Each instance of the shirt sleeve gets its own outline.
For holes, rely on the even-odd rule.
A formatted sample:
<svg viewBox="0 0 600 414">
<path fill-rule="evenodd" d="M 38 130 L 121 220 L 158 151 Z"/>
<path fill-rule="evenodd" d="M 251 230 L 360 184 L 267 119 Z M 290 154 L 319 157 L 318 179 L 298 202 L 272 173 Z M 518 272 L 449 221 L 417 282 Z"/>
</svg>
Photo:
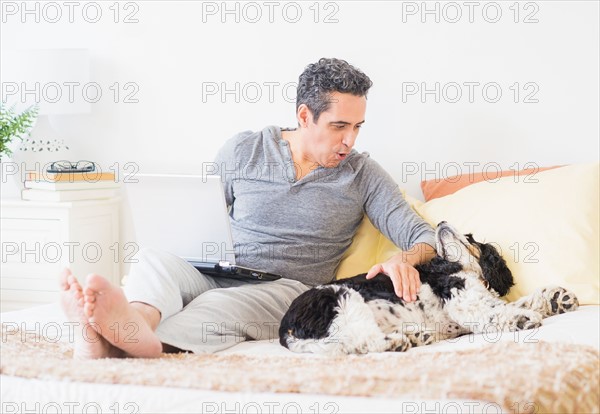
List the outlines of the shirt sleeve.
<svg viewBox="0 0 600 414">
<path fill-rule="evenodd" d="M 362 197 L 364 211 L 374 226 L 398 247 L 403 250 L 408 250 L 416 243 L 427 243 L 435 249 L 435 230 L 413 210 L 403 196 L 398 185 L 388 173 L 376 162 L 367 157 L 359 175 L 359 191 Z"/>
<path fill-rule="evenodd" d="M 219 150 L 213 162 L 202 169 L 209 174 L 220 175 L 223 186 L 227 207 L 232 206 L 235 200 L 235 195 L 233 189 L 233 181 L 240 171 L 240 159 L 237 150 L 240 140 L 249 135 L 252 134 L 252 131 L 244 131 L 227 140 Z"/>
</svg>

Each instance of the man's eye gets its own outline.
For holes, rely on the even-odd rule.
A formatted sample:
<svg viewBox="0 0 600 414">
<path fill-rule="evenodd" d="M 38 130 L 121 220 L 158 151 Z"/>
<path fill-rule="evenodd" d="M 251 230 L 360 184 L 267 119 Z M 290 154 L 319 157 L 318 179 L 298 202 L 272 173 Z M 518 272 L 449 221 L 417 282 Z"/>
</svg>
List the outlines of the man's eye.
<svg viewBox="0 0 600 414">
<path fill-rule="evenodd" d="M 335 127 L 338 129 L 344 129 L 345 127 L 345 125 L 336 125 Z"/>
<path fill-rule="evenodd" d="M 356 125 L 356 128 L 360 129 L 362 126 L 362 124 L 358 125 Z"/>
</svg>

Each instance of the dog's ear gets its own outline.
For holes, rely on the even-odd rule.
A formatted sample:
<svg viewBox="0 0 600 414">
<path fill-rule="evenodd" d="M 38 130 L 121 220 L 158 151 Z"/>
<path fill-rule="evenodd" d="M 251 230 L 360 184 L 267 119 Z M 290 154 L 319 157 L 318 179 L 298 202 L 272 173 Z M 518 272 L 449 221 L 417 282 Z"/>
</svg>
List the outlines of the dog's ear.
<svg viewBox="0 0 600 414">
<path fill-rule="evenodd" d="M 484 279 L 489 283 L 489 287 L 496 291 L 501 296 L 505 296 L 514 284 L 512 273 L 499 253 L 491 244 L 481 244 L 479 246 L 481 253 L 479 263 L 482 269 Z"/>
</svg>

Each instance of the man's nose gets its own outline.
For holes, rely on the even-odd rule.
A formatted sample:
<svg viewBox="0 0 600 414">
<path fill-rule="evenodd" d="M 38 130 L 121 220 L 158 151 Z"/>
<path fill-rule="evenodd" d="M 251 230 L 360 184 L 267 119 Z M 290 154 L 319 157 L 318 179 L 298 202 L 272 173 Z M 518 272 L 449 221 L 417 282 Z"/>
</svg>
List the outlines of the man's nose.
<svg viewBox="0 0 600 414">
<path fill-rule="evenodd" d="M 343 138 L 342 143 L 350 149 L 352 148 L 355 142 L 357 135 L 357 134 L 353 132 L 348 132 Z"/>
</svg>

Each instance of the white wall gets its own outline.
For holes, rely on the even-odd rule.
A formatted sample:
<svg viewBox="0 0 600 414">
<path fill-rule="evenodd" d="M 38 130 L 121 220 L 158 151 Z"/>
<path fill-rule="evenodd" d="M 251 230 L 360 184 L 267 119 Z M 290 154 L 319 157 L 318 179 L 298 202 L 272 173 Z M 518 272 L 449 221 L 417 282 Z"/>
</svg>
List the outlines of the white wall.
<svg viewBox="0 0 600 414">
<path fill-rule="evenodd" d="M 73 159 L 93 159 L 105 166 L 135 161 L 143 171 L 200 172 L 201 161 L 210 161 L 224 141 L 237 132 L 271 125 L 294 126 L 294 88 L 283 88 L 296 81 L 305 65 L 323 56 L 343 58 L 365 71 L 375 84 L 368 98 L 367 120 L 355 147 L 370 152 L 413 196 L 421 198 L 419 182 L 423 178 L 467 172 L 471 163 L 478 163 L 474 170 L 523 167 L 527 162 L 542 166 L 599 160 L 599 21 L 598 1 L 477 2 L 395 2 L 391 1 L 305 2 L 228 2 L 156 1 L 108 2 L 43 3 L 2 1 L 1 49 L 51 48 L 87 48 L 91 55 L 91 79 L 102 86 L 103 96 L 88 115 L 54 116 L 55 127 L 70 143 Z M 208 95 L 202 91 L 214 84 L 234 88 L 237 81 L 244 95 Z M 440 102 L 435 102 L 435 95 L 406 95 L 412 86 L 423 83 L 430 90 L 440 83 Z M 485 84 L 500 87 L 501 99 L 494 104 L 495 89 L 481 90 Z M 109 86 L 120 83 L 121 94 L 116 104 Z M 135 103 L 124 103 L 124 97 L 136 87 Z M 457 83 L 462 89 L 462 98 L 453 104 Z M 479 83 L 470 102 L 468 83 Z M 261 98 L 254 102 L 256 84 L 260 85 Z M 103 13 L 98 22 L 92 24 L 98 8 Z M 299 8 L 302 14 L 298 22 L 292 23 Z M 512 84 L 519 83 L 517 102 Z M 236 12 L 220 15 L 225 7 Z M 263 15 L 253 24 L 258 9 Z M 424 7 L 435 13 L 422 15 Z M 3 66 L 20 64 L 3 61 Z M 269 83 L 275 92 L 269 97 Z M 502 14 L 495 24 L 497 10 Z M 120 11 L 115 23 L 115 8 Z"/>
<path fill-rule="evenodd" d="M 37 48 L 85 48 L 90 49 L 92 80 L 102 85 L 103 96 L 88 115 L 53 117 L 54 125 L 70 141 L 74 158 L 95 159 L 104 165 L 134 161 L 144 169 L 168 171 L 199 171 L 199 162 L 211 159 L 223 141 L 238 131 L 261 128 L 266 125 L 294 126 L 294 83 L 305 65 L 323 56 L 343 58 L 365 71 L 374 81 L 368 104 L 367 121 L 356 146 L 371 153 L 414 196 L 420 197 L 419 181 L 435 174 L 466 172 L 470 162 L 488 163 L 492 173 L 498 164 L 505 168 L 530 162 L 547 165 L 598 160 L 598 73 L 599 46 L 598 1 L 482 2 L 297 2 L 182 2 L 150 1 L 122 2 L 116 8 L 112 2 L 76 2 L 73 7 L 64 2 L 3 2 L 1 50 Z M 414 84 L 420 88 L 423 81 L 430 90 L 440 83 L 440 102 L 436 104 L 434 95 L 406 94 Z M 213 85 L 234 88 L 237 81 L 241 89 L 238 103 L 235 94 L 202 95 Z M 119 102 L 114 104 L 114 92 L 108 88 L 116 82 L 121 83 Z M 135 87 L 137 103 L 122 102 Z M 468 82 L 475 82 L 473 102 L 469 102 Z M 495 84 L 503 95 L 497 103 L 486 102 L 496 96 Z M 461 85 L 462 98 L 455 104 L 456 84 Z M 252 104 L 257 90 L 253 83 L 260 85 L 261 99 Z M 97 24 L 86 21 L 94 19 L 98 8 L 103 13 Z M 434 13 L 422 15 L 423 9 L 438 10 L 439 24 Z M 298 9 L 302 12 L 299 22 L 291 23 Z M 538 103 L 524 103 L 530 92 Z M 518 103 L 512 85 L 519 83 Z M 259 9 L 262 14 L 257 23 L 251 23 Z M 491 84 L 486 96 L 481 92 L 484 84 Z M 498 22 L 492 23 L 498 9 L 502 13 Z M 268 82 L 276 82 L 270 98 Z M 463 16 L 452 24 L 458 10 Z M 225 8 L 235 12 L 222 15 Z M 115 23 L 115 8 L 120 12 Z"/>
<path fill-rule="evenodd" d="M 210 161 L 224 141 L 239 131 L 260 129 L 266 125 L 294 126 L 294 83 L 305 66 L 323 56 L 343 58 L 365 71 L 375 83 L 368 97 L 367 120 L 355 147 L 370 152 L 413 197 L 422 198 L 419 186 L 421 179 L 464 173 L 474 164 L 474 171 L 503 169 L 598 161 L 599 5 L 596 1 L 478 2 L 297 2 L 268 2 L 238 3 L 178 1 L 94 2 L 39 2 L 3 1 L 0 37 L 2 68 L 19 69 L 20 61 L 6 60 L 8 50 L 56 48 L 88 48 L 91 58 L 91 81 L 99 83 L 103 95 L 88 114 L 55 116 L 50 120 L 71 147 L 70 160 L 92 159 L 104 168 L 133 162 L 143 171 L 201 173 L 201 161 Z M 234 89 L 237 82 L 241 94 L 206 94 L 211 87 Z M 439 83 L 439 103 L 433 94 L 409 94 L 415 87 L 433 89 Z M 125 205 L 122 240 L 131 240 L 129 214 Z M 114 83 L 119 82 L 120 95 L 114 103 Z M 463 97 L 453 104 L 459 85 Z M 499 89 L 502 95 L 498 102 L 492 103 Z M 252 24 L 258 9 L 263 16 Z M 303 15 L 293 24 L 298 8 Z M 220 15 L 226 7 L 234 13 Z M 24 100 L 14 94 L 9 101 Z M 98 9 L 102 16 L 93 24 Z M 425 7 L 434 14 L 421 14 Z M 471 98 L 468 85 L 474 85 Z M 481 91 L 488 84 L 487 95 Z"/>
</svg>

